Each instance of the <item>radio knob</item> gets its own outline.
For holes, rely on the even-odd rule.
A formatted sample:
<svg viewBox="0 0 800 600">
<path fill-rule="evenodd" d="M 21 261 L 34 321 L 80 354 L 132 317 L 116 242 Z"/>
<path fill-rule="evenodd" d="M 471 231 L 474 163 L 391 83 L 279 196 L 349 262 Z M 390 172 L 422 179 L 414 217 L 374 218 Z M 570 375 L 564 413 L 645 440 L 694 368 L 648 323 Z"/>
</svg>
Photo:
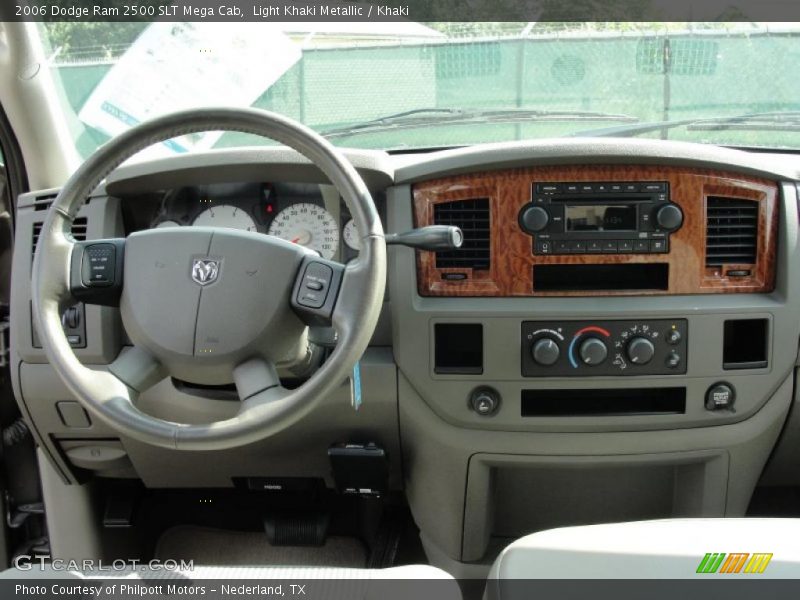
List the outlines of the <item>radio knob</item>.
<svg viewBox="0 0 800 600">
<path fill-rule="evenodd" d="M 560 349 L 557 343 L 552 339 L 548 337 L 543 337 L 534 343 L 531 352 L 533 358 L 536 363 L 543 366 L 550 366 L 556 363 L 560 355 Z"/>
<path fill-rule="evenodd" d="M 547 210 L 539 206 L 527 206 L 522 212 L 519 219 L 521 227 L 528 233 L 540 232 L 546 228 L 550 220 L 550 215 Z"/>
<path fill-rule="evenodd" d="M 657 210 L 656 217 L 656 223 L 660 229 L 671 232 L 680 228 L 683 222 L 683 213 L 679 206 L 670 203 L 662 206 Z"/>
<path fill-rule="evenodd" d="M 601 364 L 607 358 L 608 350 L 606 345 L 603 341 L 596 337 L 587 337 L 581 344 L 579 348 L 579 354 L 583 363 L 589 366 L 593 366 Z"/>
<path fill-rule="evenodd" d="M 630 361 L 637 365 L 644 365 L 651 361 L 655 353 L 655 348 L 652 342 L 648 339 L 643 337 L 638 336 L 632 338 L 628 344 L 626 349 L 626 353 Z"/>
</svg>

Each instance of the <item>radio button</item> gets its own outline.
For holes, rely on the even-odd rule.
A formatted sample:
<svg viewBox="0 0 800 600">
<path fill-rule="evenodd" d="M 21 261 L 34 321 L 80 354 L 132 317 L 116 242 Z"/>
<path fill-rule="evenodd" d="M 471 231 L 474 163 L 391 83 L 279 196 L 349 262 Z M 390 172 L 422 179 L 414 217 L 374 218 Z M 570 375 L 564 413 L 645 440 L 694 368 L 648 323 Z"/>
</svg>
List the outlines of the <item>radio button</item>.
<svg viewBox="0 0 800 600">
<path fill-rule="evenodd" d="M 639 218 L 639 231 L 650 231 L 653 229 L 652 222 L 652 212 L 653 204 L 644 204 L 640 207 Z"/>
<path fill-rule="evenodd" d="M 565 184 L 565 191 L 569 193 L 577 193 L 580 191 L 579 184 L 575 183 L 571 183 L 569 184 Z"/>
<path fill-rule="evenodd" d="M 622 240 L 618 242 L 618 252 L 623 253 L 629 253 L 633 251 L 633 246 L 634 242 L 630 240 Z"/>
<path fill-rule="evenodd" d="M 610 191 L 610 187 L 609 184 L 599 183 L 601 184 L 596 184 L 595 189 L 596 192 L 599 192 L 604 193 Z"/>
<path fill-rule="evenodd" d="M 616 253 L 618 246 L 618 241 L 608 241 L 602 242 L 603 252 L 606 253 Z"/>
<path fill-rule="evenodd" d="M 582 193 L 593 193 L 595 189 L 593 184 L 580 184 L 580 189 L 578 190 Z"/>
<path fill-rule="evenodd" d="M 587 250 L 585 241 L 569 241 L 569 249 L 570 253 L 580 254 L 585 253 Z"/>
<path fill-rule="evenodd" d="M 571 252 L 570 247 L 570 243 L 565 240 L 559 240 L 554 243 L 555 252 L 559 254 L 566 254 Z"/>
<path fill-rule="evenodd" d="M 553 253 L 553 242 L 549 240 L 537 240 L 536 245 L 536 253 L 545 255 Z"/>
<path fill-rule="evenodd" d="M 543 194 L 553 194 L 561 192 L 562 188 L 562 185 L 557 183 L 540 183 L 536 185 L 536 192 Z"/>
<path fill-rule="evenodd" d="M 627 183 L 622 185 L 625 192 L 638 192 L 639 190 L 639 185 L 635 183 Z"/>
<path fill-rule="evenodd" d="M 609 190 L 612 192 L 622 192 L 623 190 L 623 184 L 615 183 L 611 183 L 613 184 L 609 184 Z"/>
<path fill-rule="evenodd" d="M 651 240 L 650 244 L 650 248 L 651 252 L 656 253 L 667 253 L 667 244 L 666 240 L 662 239 L 657 240 Z"/>
<path fill-rule="evenodd" d="M 679 206 L 672 204 L 666 204 L 661 206 L 656 213 L 656 222 L 659 228 L 666 231 L 674 231 L 680 228 L 683 222 L 683 214 Z"/>
<path fill-rule="evenodd" d="M 522 229 L 529 233 L 534 233 L 544 230 L 550 222 L 550 215 L 547 210 L 539 206 L 531 205 L 526 206 L 520 215 L 519 221 Z"/>
<path fill-rule="evenodd" d="M 645 183 L 641 185 L 641 190 L 648 192 L 666 192 L 666 184 L 662 182 L 663 183 L 650 182 L 652 183 Z"/>
<path fill-rule="evenodd" d="M 602 253 L 603 249 L 603 243 L 600 241 L 586 241 L 587 253 Z"/>
<path fill-rule="evenodd" d="M 649 253 L 650 249 L 649 241 L 645 240 L 637 240 L 633 242 L 633 251 L 636 253 Z"/>
</svg>

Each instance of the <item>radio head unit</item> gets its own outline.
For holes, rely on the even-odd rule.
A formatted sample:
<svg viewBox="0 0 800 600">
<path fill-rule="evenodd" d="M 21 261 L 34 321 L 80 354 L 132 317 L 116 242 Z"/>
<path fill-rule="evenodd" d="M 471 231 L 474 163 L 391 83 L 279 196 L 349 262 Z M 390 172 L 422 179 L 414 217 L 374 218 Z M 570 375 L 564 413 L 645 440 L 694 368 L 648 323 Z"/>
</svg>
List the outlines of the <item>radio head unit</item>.
<svg viewBox="0 0 800 600">
<path fill-rule="evenodd" d="M 523 207 L 519 215 L 519 223 L 523 231 L 534 236 L 533 249 L 535 254 L 630 253 L 665 253 L 669 251 L 669 234 L 679 229 L 683 222 L 683 214 L 679 206 L 669 200 L 669 182 L 612 182 L 606 183 L 580 182 L 576 183 L 536 183 L 531 186 L 532 201 Z"/>
</svg>

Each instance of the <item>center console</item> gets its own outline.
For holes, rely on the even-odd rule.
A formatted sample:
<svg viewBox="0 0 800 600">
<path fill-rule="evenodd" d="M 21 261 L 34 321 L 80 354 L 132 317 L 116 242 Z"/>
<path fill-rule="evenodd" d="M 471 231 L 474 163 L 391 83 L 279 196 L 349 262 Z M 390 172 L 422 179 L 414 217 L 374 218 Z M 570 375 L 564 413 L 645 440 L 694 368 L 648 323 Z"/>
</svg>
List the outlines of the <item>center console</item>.
<svg viewBox="0 0 800 600">
<path fill-rule="evenodd" d="M 792 399 L 794 352 L 800 332 L 791 306 L 800 300 L 800 278 L 789 277 L 797 223 L 796 186 L 763 166 L 747 165 L 743 154 L 726 151 L 702 159 L 683 148 L 638 140 L 625 143 L 571 144 L 569 150 L 544 143 L 533 146 L 526 165 L 518 149 L 491 148 L 482 153 L 450 150 L 423 167 L 400 169 L 388 198 L 390 231 L 429 225 L 457 225 L 465 234 L 461 251 L 417 252 L 401 249 L 390 253 L 390 293 L 408 497 L 430 556 L 446 560 L 485 562 L 510 539 L 544 528 L 615 520 L 743 514 L 757 480 L 777 438 Z M 464 506 L 464 515 L 444 516 L 430 503 Z"/>
</svg>

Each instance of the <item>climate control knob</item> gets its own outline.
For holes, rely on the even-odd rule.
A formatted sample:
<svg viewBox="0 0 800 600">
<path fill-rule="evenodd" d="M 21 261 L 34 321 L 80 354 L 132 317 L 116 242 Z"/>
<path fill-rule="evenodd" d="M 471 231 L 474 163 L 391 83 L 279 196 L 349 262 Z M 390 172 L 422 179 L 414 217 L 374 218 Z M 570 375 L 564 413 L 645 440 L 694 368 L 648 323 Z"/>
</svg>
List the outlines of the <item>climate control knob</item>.
<svg viewBox="0 0 800 600">
<path fill-rule="evenodd" d="M 606 344 L 600 339 L 596 337 L 588 337 L 580 344 L 579 353 L 581 359 L 583 363 L 589 366 L 594 366 L 603 363 L 607 357 L 608 351 Z"/>
<path fill-rule="evenodd" d="M 550 337 L 543 337 L 536 341 L 531 348 L 531 353 L 534 361 L 538 364 L 544 366 L 551 366 L 556 363 L 560 355 L 560 349 L 557 343 Z"/>
<path fill-rule="evenodd" d="M 655 348 L 652 342 L 648 338 L 638 336 L 632 338 L 627 345 L 626 350 L 627 357 L 633 364 L 640 365 L 644 365 L 651 361 L 655 353 Z"/>
<path fill-rule="evenodd" d="M 549 223 L 550 219 L 550 215 L 547 210 L 539 206 L 528 206 L 520 213 L 519 220 L 522 229 L 529 233 L 539 232 L 545 229 Z"/>
<path fill-rule="evenodd" d="M 683 222 L 683 213 L 679 206 L 670 203 L 662 206 L 656 211 L 656 223 L 660 229 L 670 232 L 674 231 L 680 228 Z"/>
</svg>

